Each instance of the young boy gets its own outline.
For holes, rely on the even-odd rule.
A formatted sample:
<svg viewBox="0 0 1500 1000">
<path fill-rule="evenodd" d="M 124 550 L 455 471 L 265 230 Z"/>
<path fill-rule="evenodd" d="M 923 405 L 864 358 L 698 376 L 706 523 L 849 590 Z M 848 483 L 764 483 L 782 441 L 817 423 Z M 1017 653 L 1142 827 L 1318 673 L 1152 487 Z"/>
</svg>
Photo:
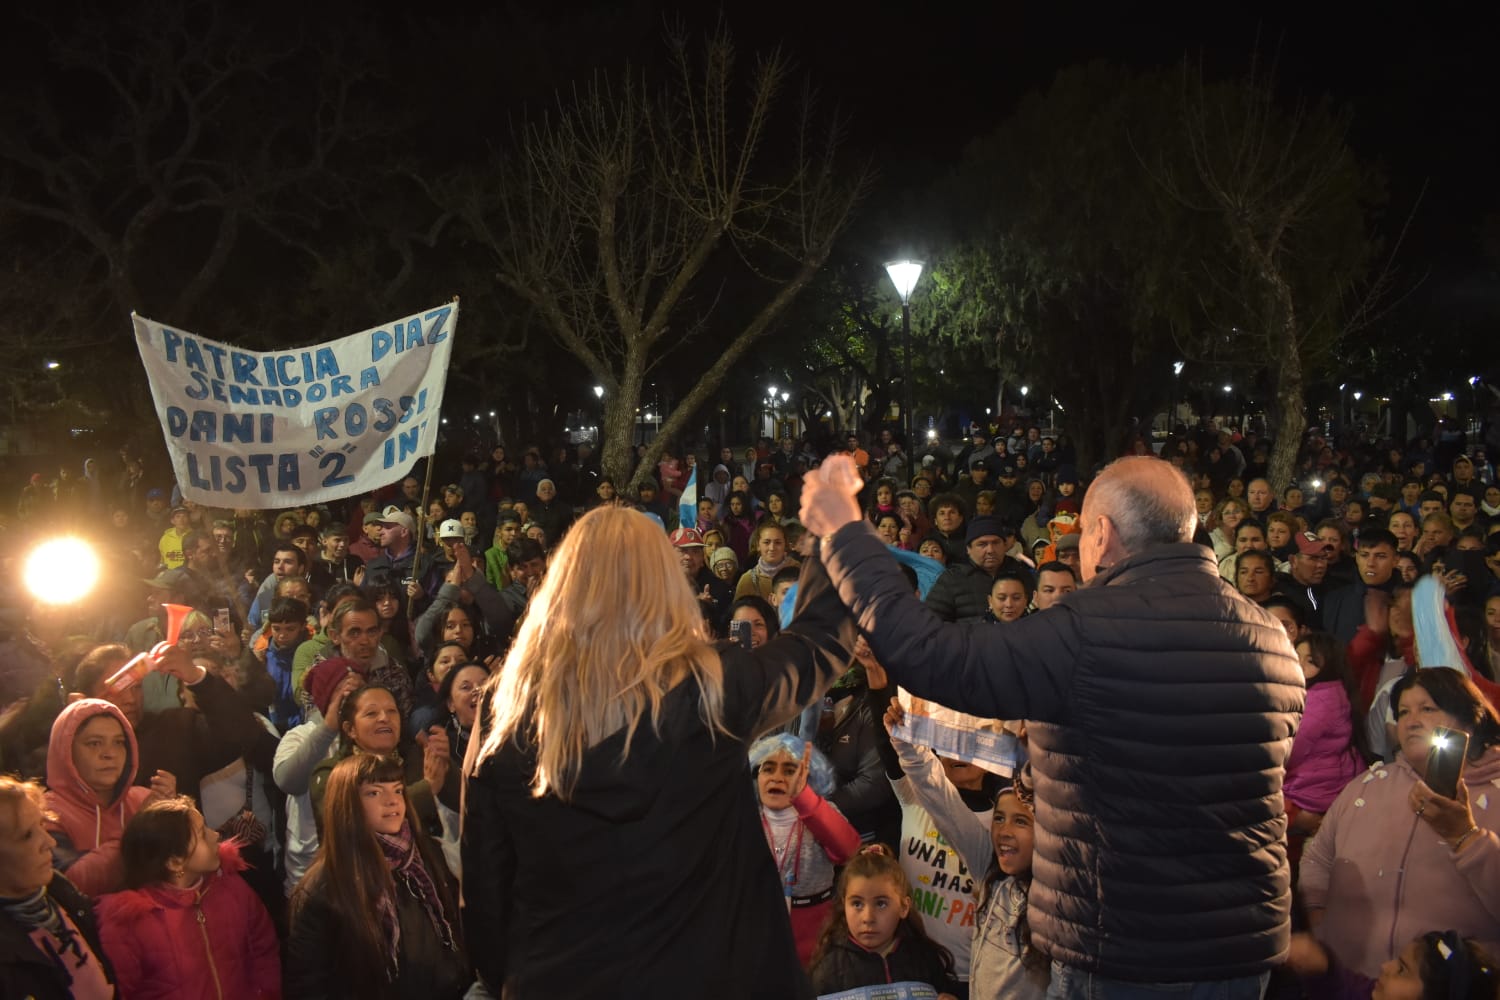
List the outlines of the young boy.
<svg viewBox="0 0 1500 1000">
<path fill-rule="evenodd" d="M 158 547 L 162 562 L 166 569 L 179 569 L 184 565 L 185 559 L 183 552 L 182 540 L 189 533 L 190 511 L 186 506 L 173 507 L 170 516 L 170 526 L 164 531 L 159 540 Z"/>
<path fill-rule="evenodd" d="M 295 654 L 299 645 L 312 637 L 308 622 L 309 604 L 295 597 L 279 596 L 272 599 L 266 629 L 268 643 L 253 645 L 254 655 L 262 659 L 276 689 L 270 708 L 270 719 L 283 734 L 304 721 L 302 708 L 296 701 L 293 683 Z"/>
</svg>

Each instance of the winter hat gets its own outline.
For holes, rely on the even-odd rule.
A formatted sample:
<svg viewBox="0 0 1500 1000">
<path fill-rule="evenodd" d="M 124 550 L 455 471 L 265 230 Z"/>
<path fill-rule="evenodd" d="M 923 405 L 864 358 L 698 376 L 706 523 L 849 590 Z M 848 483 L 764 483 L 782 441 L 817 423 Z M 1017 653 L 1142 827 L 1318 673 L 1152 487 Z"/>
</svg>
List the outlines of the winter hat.
<svg viewBox="0 0 1500 1000">
<path fill-rule="evenodd" d="M 1055 481 L 1059 484 L 1070 483 L 1076 485 L 1080 482 L 1075 467 L 1065 465 L 1058 468 Z"/>
<path fill-rule="evenodd" d="M 737 569 L 739 564 L 738 559 L 733 549 L 726 547 L 721 547 L 714 550 L 710 562 L 710 566 L 715 568 L 723 562 L 729 562 Z"/>
<path fill-rule="evenodd" d="M 304 679 L 303 686 L 309 693 L 320 714 L 326 715 L 334 692 L 345 676 L 352 672 L 364 677 L 364 672 L 355 661 L 344 657 L 336 657 L 321 661 L 313 666 Z"/>
<path fill-rule="evenodd" d="M 968 525 L 966 535 L 966 544 L 972 543 L 979 538 L 987 536 L 996 536 L 1003 539 L 1014 537 L 1014 530 L 1004 524 L 997 518 L 989 516 L 981 516 L 971 519 Z"/>
</svg>

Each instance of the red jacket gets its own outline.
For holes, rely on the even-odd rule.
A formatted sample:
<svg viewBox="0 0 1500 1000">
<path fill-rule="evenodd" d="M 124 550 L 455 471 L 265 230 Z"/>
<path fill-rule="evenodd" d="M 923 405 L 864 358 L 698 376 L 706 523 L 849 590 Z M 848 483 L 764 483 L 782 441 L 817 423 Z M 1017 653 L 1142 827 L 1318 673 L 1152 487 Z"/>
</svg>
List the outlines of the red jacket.
<svg viewBox="0 0 1500 1000">
<path fill-rule="evenodd" d="M 114 966 L 122 1000 L 191 997 L 213 1000 L 279 1000 L 282 995 L 279 947 L 273 925 L 262 903 L 238 873 L 248 867 L 231 841 L 219 844 L 221 868 L 191 889 L 160 885 L 110 894 L 96 907 L 102 945 Z"/>
</svg>

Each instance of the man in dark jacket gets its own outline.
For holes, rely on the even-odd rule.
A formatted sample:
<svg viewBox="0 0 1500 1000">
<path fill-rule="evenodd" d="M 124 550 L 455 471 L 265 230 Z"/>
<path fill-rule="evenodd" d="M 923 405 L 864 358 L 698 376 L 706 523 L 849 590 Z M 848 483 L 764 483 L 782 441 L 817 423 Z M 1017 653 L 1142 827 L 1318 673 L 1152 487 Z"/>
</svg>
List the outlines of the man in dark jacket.
<svg viewBox="0 0 1500 1000">
<path fill-rule="evenodd" d="M 972 518 L 967 529 L 967 555 L 964 561 L 951 564 L 932 586 L 926 600 L 933 612 L 945 622 L 979 622 L 984 616 L 990 591 L 996 576 L 1003 572 L 1023 573 L 1029 576 L 1029 570 L 1015 559 L 1006 555 L 1014 541 L 1015 530 L 992 517 Z"/>
<path fill-rule="evenodd" d="M 1365 623 L 1365 595 L 1371 589 L 1390 592 L 1397 577 L 1395 560 L 1398 544 L 1395 536 L 1388 531 L 1376 528 L 1363 531 L 1355 557 L 1359 575 L 1356 581 L 1333 590 L 1328 594 L 1322 613 L 1322 628 L 1344 645 L 1353 639 L 1360 625 Z"/>
<path fill-rule="evenodd" d="M 828 573 L 892 680 L 919 696 L 983 717 L 1027 719 L 1036 793 L 1035 861 L 1028 913 L 1034 945 L 1051 956 L 1054 996 L 1144 996 L 1143 984 L 1175 984 L 1174 995 L 1258 999 L 1289 947 L 1291 901 L 1281 780 L 1306 695 L 1301 669 L 1285 631 L 1276 619 L 1238 594 L 1220 577 L 1210 552 L 1190 542 L 1196 517 L 1192 493 L 1181 473 L 1154 457 L 1117 460 L 1096 479 L 1083 504 L 1080 548 L 1085 586 L 1048 610 L 999 628 L 945 624 L 911 596 L 910 588 L 852 500 L 852 471 L 837 457 L 824 465 L 803 501 L 804 524 L 820 538 Z"/>
</svg>

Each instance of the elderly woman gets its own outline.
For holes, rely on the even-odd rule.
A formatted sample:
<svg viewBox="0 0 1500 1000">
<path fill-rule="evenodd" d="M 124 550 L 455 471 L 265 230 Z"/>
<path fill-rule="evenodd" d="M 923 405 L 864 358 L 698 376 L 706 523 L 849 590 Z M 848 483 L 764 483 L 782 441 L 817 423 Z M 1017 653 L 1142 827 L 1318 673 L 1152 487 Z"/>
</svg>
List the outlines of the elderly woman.
<svg viewBox="0 0 1500 1000">
<path fill-rule="evenodd" d="M 0 997 L 34 997 L 40 1000 L 108 1000 L 115 996 L 114 973 L 102 949 L 97 927 L 88 899 L 53 868 L 53 839 L 46 827 L 44 791 L 38 784 L 0 775 Z"/>
<path fill-rule="evenodd" d="M 796 619 L 780 636 L 751 651 L 713 646 L 705 636 L 698 602 L 661 527 L 635 510 L 601 507 L 587 514 L 565 538 L 484 705 L 479 730 L 466 761 L 464 867 L 465 929 L 482 978 L 493 992 L 519 1000 L 560 995 L 615 996 L 626 982 L 632 995 L 812 998 L 797 959 L 782 888 L 754 799 L 745 790 L 747 746 L 758 736 L 790 721 L 807 705 L 818 702 L 849 660 L 855 632 L 816 555 L 803 564 Z M 558 892 L 558 873 L 577 891 Z"/>
<path fill-rule="evenodd" d="M 1500 779 L 1500 719 L 1468 678 L 1457 670 L 1437 667 L 1408 672 L 1391 690 L 1400 750 L 1392 764 L 1377 764 L 1344 788 L 1326 815 L 1316 837 L 1308 843 L 1300 868 L 1300 887 L 1315 933 L 1348 968 L 1373 978 L 1408 940 L 1436 927 L 1452 928 L 1493 953 L 1500 941 L 1500 795 L 1492 783 Z M 1438 795 L 1424 781 L 1434 728 L 1440 726 L 1469 733 L 1469 753 L 1455 799 Z"/>
</svg>

